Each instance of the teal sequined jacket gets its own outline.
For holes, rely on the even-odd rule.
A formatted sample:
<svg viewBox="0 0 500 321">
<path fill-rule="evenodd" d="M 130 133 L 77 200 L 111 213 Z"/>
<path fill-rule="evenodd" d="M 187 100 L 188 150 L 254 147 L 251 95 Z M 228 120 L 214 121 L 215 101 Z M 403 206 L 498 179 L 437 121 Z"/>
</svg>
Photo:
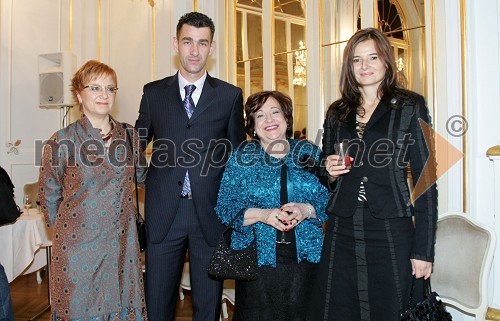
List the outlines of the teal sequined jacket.
<svg viewBox="0 0 500 321">
<path fill-rule="evenodd" d="M 257 208 L 268 209 L 280 207 L 280 179 L 281 161 L 285 161 L 288 168 L 288 202 L 309 203 L 315 208 L 317 218 L 306 219 L 295 228 L 295 232 L 298 262 L 305 260 L 315 263 L 319 262 L 323 242 L 322 223 L 328 219 L 325 209 L 329 196 L 329 192 L 319 181 L 316 176 L 306 171 L 300 166 L 299 159 L 305 155 L 309 155 L 318 161 L 320 152 L 319 148 L 310 142 L 303 140 L 289 140 L 290 152 L 282 159 L 274 158 L 265 152 L 258 141 L 251 141 L 243 144 L 232 153 L 226 166 L 219 192 L 216 213 L 223 224 L 228 225 L 232 218 L 239 213 L 249 208 Z M 244 249 L 254 240 L 254 232 L 257 239 L 258 265 L 276 267 L 276 244 L 277 230 L 270 226 L 261 222 L 247 226 L 243 226 L 243 214 L 233 224 L 232 240 L 231 247 L 235 249 Z"/>
</svg>

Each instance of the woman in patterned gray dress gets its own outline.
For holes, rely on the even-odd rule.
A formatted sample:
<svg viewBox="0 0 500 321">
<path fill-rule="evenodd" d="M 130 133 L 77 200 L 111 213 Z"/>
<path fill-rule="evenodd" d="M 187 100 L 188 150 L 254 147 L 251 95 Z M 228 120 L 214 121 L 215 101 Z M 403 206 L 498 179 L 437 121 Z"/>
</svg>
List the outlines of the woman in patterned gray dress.
<svg viewBox="0 0 500 321">
<path fill-rule="evenodd" d="M 137 136 L 132 133 L 132 126 L 120 123 L 110 116 L 117 90 L 117 79 L 115 71 L 105 64 L 92 60 L 83 65 L 72 78 L 72 93 L 83 114 L 80 119 L 55 133 L 44 147 L 39 179 L 41 206 L 47 222 L 54 227 L 54 237 L 52 250 L 50 290 L 52 299 L 52 320 L 147 320 L 144 296 L 142 272 L 135 222 L 136 210 L 132 198 L 134 169 L 133 158 L 140 165 L 146 163 L 137 148 L 132 149 L 124 128 L 129 130 L 135 146 L 139 146 Z M 145 170 L 138 166 L 138 180 L 143 181 Z"/>
</svg>

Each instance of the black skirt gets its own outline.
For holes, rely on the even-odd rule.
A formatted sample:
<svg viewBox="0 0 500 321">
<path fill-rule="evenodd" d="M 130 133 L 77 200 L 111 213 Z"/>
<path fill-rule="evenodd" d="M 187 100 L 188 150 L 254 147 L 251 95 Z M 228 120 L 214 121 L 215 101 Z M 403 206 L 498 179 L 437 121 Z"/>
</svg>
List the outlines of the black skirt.
<svg viewBox="0 0 500 321">
<path fill-rule="evenodd" d="M 354 215 L 348 218 L 343 218 L 336 216 L 331 216 L 327 229 L 317 278 L 312 292 L 307 321 L 358 321 L 398 321 L 402 310 L 406 309 L 411 288 L 412 270 L 410 259 L 414 232 L 414 226 L 411 218 L 378 219 L 373 217 L 365 203 L 360 203 Z M 417 302 L 423 299 L 423 284 L 422 279 L 415 283 L 414 294 L 414 301 Z"/>
<path fill-rule="evenodd" d="M 296 248 L 293 244 L 285 245 L 281 244 L 277 244 L 277 264 L 276 268 L 265 266 L 258 268 L 258 279 L 254 281 L 236 281 L 234 321 L 306 321 L 307 306 L 318 264 L 303 261 L 297 264 Z"/>
</svg>

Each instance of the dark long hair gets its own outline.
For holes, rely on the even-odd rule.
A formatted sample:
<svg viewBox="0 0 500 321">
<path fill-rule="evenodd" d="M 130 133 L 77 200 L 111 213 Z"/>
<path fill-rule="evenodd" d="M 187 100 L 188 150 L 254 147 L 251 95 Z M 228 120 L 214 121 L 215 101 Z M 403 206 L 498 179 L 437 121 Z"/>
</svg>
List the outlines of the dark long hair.
<svg viewBox="0 0 500 321">
<path fill-rule="evenodd" d="M 361 43 L 368 40 L 373 40 L 379 57 L 386 66 L 386 71 L 385 76 L 378 88 L 378 95 L 381 97 L 388 92 L 399 87 L 397 71 L 393 50 L 389 41 L 385 35 L 380 30 L 373 28 L 366 28 L 358 31 L 350 38 L 344 50 L 340 79 L 340 88 L 341 98 L 330 105 L 329 110 L 333 112 L 338 120 L 342 121 L 346 121 L 348 115 L 353 109 L 359 114 L 363 114 L 364 110 L 362 106 L 363 100 L 359 89 L 360 85 L 356 79 L 353 64 L 353 58 L 356 47 Z"/>
</svg>

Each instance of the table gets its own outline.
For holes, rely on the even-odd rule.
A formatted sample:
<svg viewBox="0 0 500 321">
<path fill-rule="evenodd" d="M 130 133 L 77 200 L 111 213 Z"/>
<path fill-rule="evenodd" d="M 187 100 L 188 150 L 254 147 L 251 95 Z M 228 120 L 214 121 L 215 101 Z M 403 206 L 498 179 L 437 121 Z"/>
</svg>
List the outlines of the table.
<svg viewBox="0 0 500 321">
<path fill-rule="evenodd" d="M 8 281 L 11 282 L 20 275 L 30 273 L 38 270 L 47 264 L 46 253 L 47 247 L 52 245 L 52 238 L 50 229 L 46 227 L 46 224 L 43 215 L 39 213 L 37 209 L 30 209 L 29 213 L 21 215 L 14 223 L 0 226 L 0 263 L 4 266 Z"/>
</svg>

